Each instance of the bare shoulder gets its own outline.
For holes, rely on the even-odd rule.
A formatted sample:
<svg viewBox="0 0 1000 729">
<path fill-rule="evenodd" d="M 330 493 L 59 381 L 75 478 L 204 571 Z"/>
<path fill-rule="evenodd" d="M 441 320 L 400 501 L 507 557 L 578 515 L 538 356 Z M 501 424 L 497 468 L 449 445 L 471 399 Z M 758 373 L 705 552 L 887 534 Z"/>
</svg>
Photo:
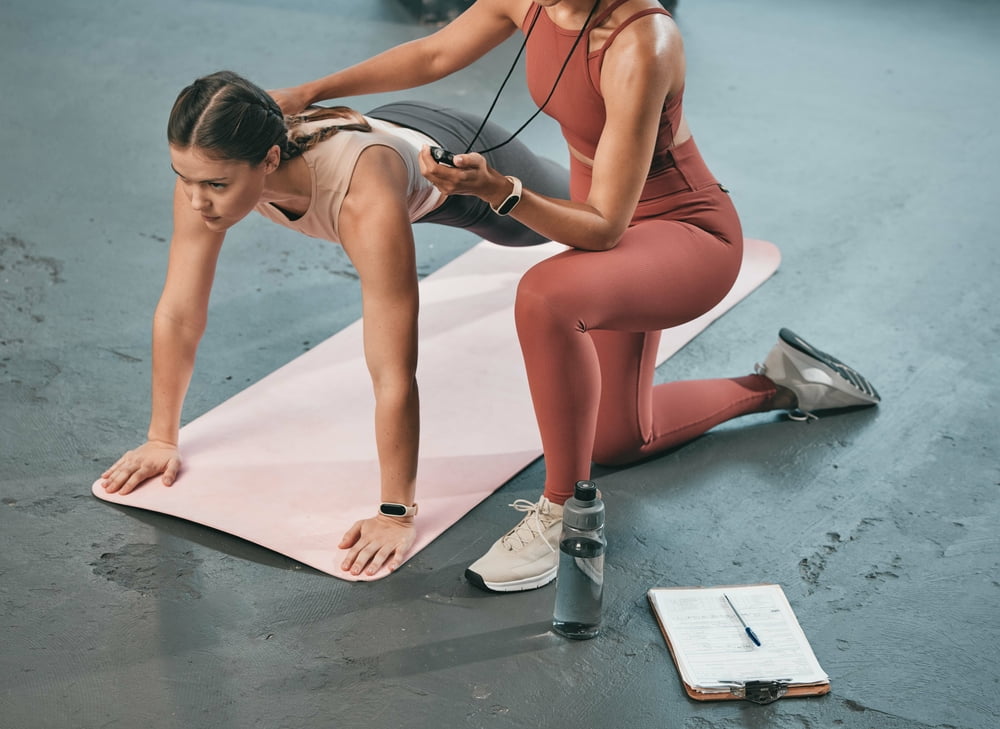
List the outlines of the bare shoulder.
<svg viewBox="0 0 1000 729">
<path fill-rule="evenodd" d="M 341 205 L 338 226 L 341 236 L 341 243 L 363 278 L 370 274 L 369 265 L 380 271 L 381 266 L 371 256 L 399 246 L 412 248 L 412 232 L 409 219 L 408 202 L 408 171 L 399 151 L 386 145 L 375 143 L 365 148 L 357 159 L 347 193 Z"/>
<path fill-rule="evenodd" d="M 666 82 L 672 91 L 683 82 L 685 67 L 683 40 L 678 26 L 670 16 L 662 13 L 650 13 L 633 20 L 620 30 L 605 54 L 605 63 L 602 69 L 602 81 L 610 80 L 617 85 L 617 78 L 623 74 L 633 79 L 638 74 Z M 622 7 L 613 17 L 612 30 L 637 12 L 643 9 L 630 3 Z M 650 7 L 660 7 L 659 3 L 652 3 Z"/>
<path fill-rule="evenodd" d="M 390 146 L 376 142 L 364 148 L 359 155 L 352 173 L 348 194 L 345 199 L 345 204 L 352 200 L 358 201 L 363 199 L 363 205 L 370 210 L 372 206 L 404 201 L 407 187 L 407 169 L 399 151 Z"/>
<path fill-rule="evenodd" d="M 650 59 L 664 59 L 683 52 L 683 42 L 679 28 L 671 16 L 663 13 L 652 13 L 631 19 L 636 13 L 641 12 L 644 8 L 627 4 L 616 10 L 612 17 L 611 32 L 623 22 L 627 22 L 626 27 L 622 28 L 612 45 L 608 50 L 609 54 L 619 51 L 637 52 Z M 650 9 L 662 7 L 658 2 L 652 2 Z"/>
</svg>

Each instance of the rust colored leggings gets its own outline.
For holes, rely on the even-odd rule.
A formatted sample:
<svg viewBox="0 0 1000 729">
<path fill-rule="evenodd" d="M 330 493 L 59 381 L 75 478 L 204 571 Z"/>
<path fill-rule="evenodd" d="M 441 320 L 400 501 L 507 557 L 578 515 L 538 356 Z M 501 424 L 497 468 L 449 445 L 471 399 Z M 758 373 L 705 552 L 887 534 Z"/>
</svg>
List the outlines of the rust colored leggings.
<svg viewBox="0 0 1000 729">
<path fill-rule="evenodd" d="M 670 382 L 653 387 L 656 352 L 661 330 L 687 322 L 712 308 L 730 290 L 741 265 L 743 239 L 738 217 L 729 197 L 704 166 L 692 139 L 673 150 L 676 165 L 648 183 L 632 224 L 614 249 L 598 252 L 571 249 L 539 263 L 526 273 L 517 290 L 515 318 L 543 447 L 546 470 L 545 496 L 557 504 L 571 496 L 576 480 L 589 478 L 591 462 L 617 465 L 639 460 L 690 440 L 732 417 L 768 409 L 776 390 L 769 379 L 756 375 L 727 379 Z M 590 169 L 574 163 L 571 179 L 571 197 L 585 200 Z"/>
</svg>

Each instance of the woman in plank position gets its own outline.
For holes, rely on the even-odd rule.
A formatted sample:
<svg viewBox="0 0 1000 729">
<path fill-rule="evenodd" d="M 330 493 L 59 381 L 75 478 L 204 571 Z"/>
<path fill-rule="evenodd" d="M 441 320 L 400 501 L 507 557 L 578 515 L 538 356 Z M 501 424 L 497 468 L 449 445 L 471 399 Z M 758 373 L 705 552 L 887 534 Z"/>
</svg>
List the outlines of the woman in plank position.
<svg viewBox="0 0 1000 729">
<path fill-rule="evenodd" d="M 419 432 L 419 408 L 416 378 L 418 289 L 412 221 L 433 222 L 460 227 L 504 246 L 536 245 L 547 240 L 512 218 L 499 215 L 477 197 L 444 195 L 419 173 L 418 152 L 429 145 L 465 146 L 482 120 L 468 114 L 415 102 L 388 104 L 363 115 L 343 107 L 324 110 L 312 109 L 287 120 L 268 93 L 232 72 L 219 72 L 195 81 L 178 95 L 167 126 L 171 163 L 177 177 L 173 208 L 174 224 L 165 284 L 153 320 L 152 414 L 146 442 L 117 461 L 102 476 L 105 490 L 127 494 L 146 479 L 162 473 L 162 484 L 171 486 L 181 469 L 178 436 L 182 406 L 194 366 L 196 350 L 205 328 L 215 267 L 227 230 L 253 210 L 291 229 L 342 244 L 360 278 L 364 325 L 364 350 L 375 393 L 375 423 L 382 501 L 374 515 L 353 525 L 339 544 L 347 551 L 341 568 L 356 574 L 398 567 L 414 540 L 415 486 Z M 556 196 L 568 195 L 568 172 L 554 162 L 534 156 L 518 142 L 490 154 L 491 164 L 523 174 L 534 188 Z M 487 124 L 480 138 L 496 144 L 510 135 L 498 127 Z"/>
<path fill-rule="evenodd" d="M 535 504 L 521 499 L 513 505 L 526 515 L 465 572 L 469 581 L 487 590 L 506 591 L 532 589 L 550 582 L 556 575 L 562 507 L 578 480 L 589 478 L 591 463 L 628 464 L 690 440 L 722 422 L 744 414 L 779 409 L 811 411 L 874 404 L 879 396 L 864 377 L 785 330 L 757 373 L 736 378 L 652 384 L 659 331 L 690 321 L 718 304 L 731 287 L 741 266 L 743 238 L 739 219 L 727 193 L 704 164 L 681 108 L 686 72 L 679 28 L 657 0 L 478 0 L 458 18 L 431 35 L 401 45 L 331 75 L 273 93 L 287 114 L 319 100 L 412 88 L 440 79 L 474 62 L 519 30 L 525 35 L 527 84 L 536 103 L 559 122 L 570 150 L 570 197 L 551 195 L 480 154 L 459 147 L 452 166 L 440 165 L 427 149 L 421 153 L 421 169 L 441 192 L 481 199 L 545 237 L 572 248 L 532 267 L 519 284 L 515 308 L 516 323 L 543 447 L 546 472 L 543 494 Z"/>
</svg>

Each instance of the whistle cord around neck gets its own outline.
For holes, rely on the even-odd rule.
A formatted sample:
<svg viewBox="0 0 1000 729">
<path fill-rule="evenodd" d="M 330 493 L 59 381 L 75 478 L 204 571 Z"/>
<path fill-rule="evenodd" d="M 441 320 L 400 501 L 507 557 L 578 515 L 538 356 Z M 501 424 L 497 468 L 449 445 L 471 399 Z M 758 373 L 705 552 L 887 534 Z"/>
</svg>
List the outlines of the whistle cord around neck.
<svg viewBox="0 0 1000 729">
<path fill-rule="evenodd" d="M 551 99 L 564 72 L 572 56 L 584 35 L 588 31 L 590 23 L 601 1 L 595 0 L 582 28 L 577 36 L 558 73 L 552 87 L 542 105 L 509 137 L 501 143 L 477 152 L 482 154 L 496 150 L 508 144 L 540 114 Z M 495 107 L 504 88 L 516 67 L 539 16 L 544 10 L 539 8 L 526 33 L 523 41 L 513 62 L 497 92 L 479 128 L 466 148 L 465 153 L 469 153 L 473 145 L 478 139 Z"/>
</svg>

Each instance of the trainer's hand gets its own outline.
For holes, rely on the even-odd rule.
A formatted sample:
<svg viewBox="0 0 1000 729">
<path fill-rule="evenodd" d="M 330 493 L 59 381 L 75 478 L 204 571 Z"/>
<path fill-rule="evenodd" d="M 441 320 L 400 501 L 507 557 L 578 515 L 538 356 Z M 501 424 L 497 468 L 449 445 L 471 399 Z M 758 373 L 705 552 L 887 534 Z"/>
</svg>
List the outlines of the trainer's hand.
<svg viewBox="0 0 1000 729">
<path fill-rule="evenodd" d="M 449 195 L 457 194 L 481 196 L 488 193 L 499 182 L 510 186 L 503 176 L 489 168 L 484 157 L 477 153 L 455 153 L 454 166 L 440 164 L 433 158 L 428 147 L 424 147 L 419 154 L 419 164 L 422 175 L 444 194 Z"/>
<path fill-rule="evenodd" d="M 282 112 L 286 116 L 298 114 L 302 112 L 309 104 L 309 99 L 303 92 L 299 86 L 273 90 L 269 90 L 268 94 L 276 101 Z"/>
<path fill-rule="evenodd" d="M 415 540 L 416 532 L 412 519 L 397 518 L 381 515 L 357 521 L 345 534 L 339 545 L 339 549 L 347 549 L 348 553 L 340 568 L 354 575 L 360 575 L 364 570 L 369 575 L 374 575 L 385 565 L 391 572 L 398 568 Z"/>
<path fill-rule="evenodd" d="M 178 449 L 176 444 L 163 441 L 148 441 L 135 449 L 127 452 L 114 464 L 102 474 L 102 487 L 110 493 L 128 494 L 145 480 L 159 474 L 163 473 L 162 482 L 164 486 L 172 486 L 180 470 L 181 463 Z"/>
</svg>

